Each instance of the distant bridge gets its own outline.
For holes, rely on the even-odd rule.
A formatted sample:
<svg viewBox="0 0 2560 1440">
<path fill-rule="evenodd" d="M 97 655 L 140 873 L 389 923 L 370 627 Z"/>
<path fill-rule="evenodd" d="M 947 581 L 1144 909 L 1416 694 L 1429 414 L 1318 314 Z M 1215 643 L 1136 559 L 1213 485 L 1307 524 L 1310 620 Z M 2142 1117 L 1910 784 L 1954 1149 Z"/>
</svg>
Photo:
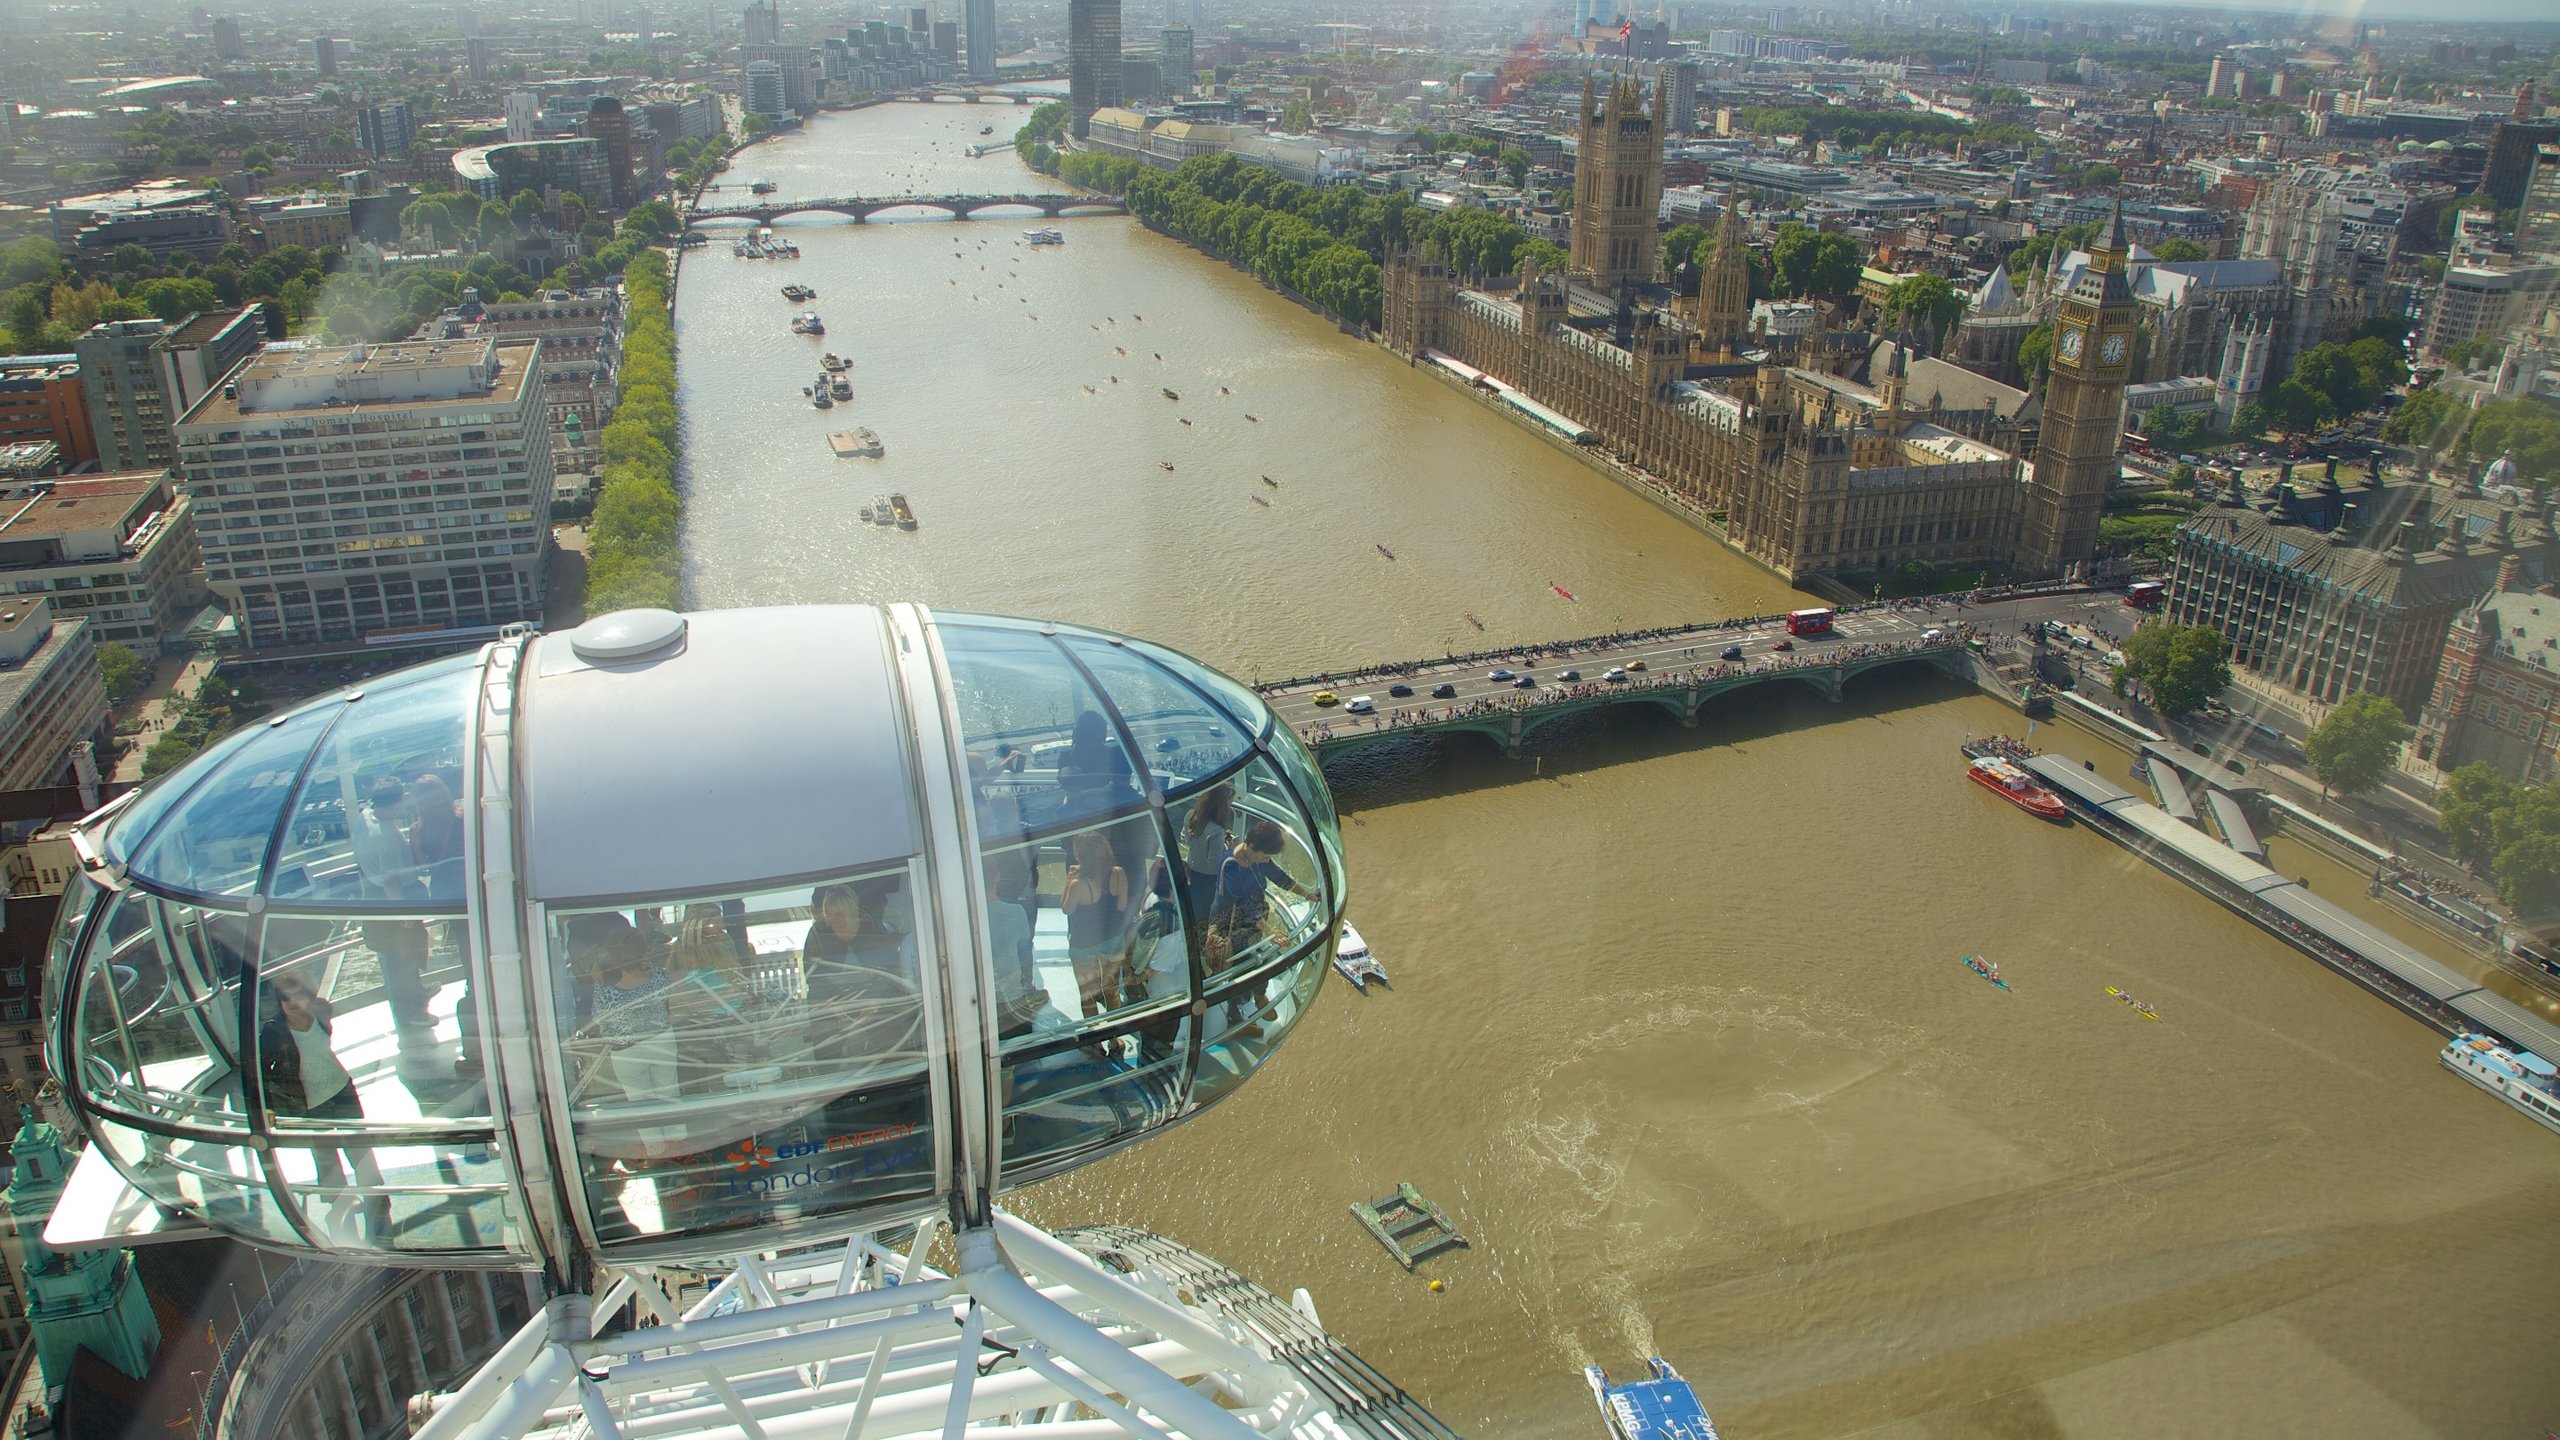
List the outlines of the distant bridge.
<svg viewBox="0 0 2560 1440">
<path fill-rule="evenodd" d="M 685 218 L 689 228 L 720 221 L 745 221 L 768 226 L 781 217 L 811 213 L 846 215 L 860 224 L 883 212 L 906 209 L 940 210 L 956 221 L 975 217 L 984 212 L 1003 209 L 1030 210 L 1050 219 L 1069 214 L 1128 214 L 1125 201 L 1112 197 L 1068 194 L 1027 195 L 901 196 L 808 199 L 694 209 Z"/>
<path fill-rule="evenodd" d="M 1911 666 L 1938 670 L 2019 703 L 2030 693 L 2012 629 L 2020 622 L 2087 608 L 2115 608 L 2113 600 L 2076 587 L 2050 586 L 1963 606 L 1949 598 L 1918 606 L 1857 606 L 1838 610 L 1833 633 L 1822 637 L 1789 637 L 1779 616 L 1711 622 L 1371 667 L 1255 685 L 1274 713 L 1324 759 L 1376 743 L 1413 736 L 1471 734 L 1488 737 L 1515 758 L 1535 732 L 1568 717 L 1617 706 L 1651 706 L 1694 728 L 1704 704 L 1729 692 L 1775 685 L 1801 687 L 1837 703 L 1851 680 L 1874 670 Z M 1537 684 L 1524 690 L 1496 670 L 1531 675 Z M 1375 713 L 1352 714 L 1347 702 L 1365 694 Z"/>
</svg>

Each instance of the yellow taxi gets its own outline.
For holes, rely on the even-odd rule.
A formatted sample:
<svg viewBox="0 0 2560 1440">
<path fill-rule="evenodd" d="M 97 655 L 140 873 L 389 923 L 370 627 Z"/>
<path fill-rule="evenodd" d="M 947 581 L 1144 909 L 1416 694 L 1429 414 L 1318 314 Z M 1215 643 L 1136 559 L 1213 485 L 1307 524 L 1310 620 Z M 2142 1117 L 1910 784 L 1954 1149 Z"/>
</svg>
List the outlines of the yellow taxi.
<svg viewBox="0 0 2560 1440">
<path fill-rule="evenodd" d="M 1631 672 L 1643 672 L 1649 669 L 1647 662 L 1640 658 L 1629 662 L 1625 668 Z"/>
<path fill-rule="evenodd" d="M 1319 706 L 1333 706 L 1340 703 L 1340 698 L 1337 693 L 1329 690 L 1323 690 L 1316 693 L 1313 697 L 1313 703 Z"/>
</svg>

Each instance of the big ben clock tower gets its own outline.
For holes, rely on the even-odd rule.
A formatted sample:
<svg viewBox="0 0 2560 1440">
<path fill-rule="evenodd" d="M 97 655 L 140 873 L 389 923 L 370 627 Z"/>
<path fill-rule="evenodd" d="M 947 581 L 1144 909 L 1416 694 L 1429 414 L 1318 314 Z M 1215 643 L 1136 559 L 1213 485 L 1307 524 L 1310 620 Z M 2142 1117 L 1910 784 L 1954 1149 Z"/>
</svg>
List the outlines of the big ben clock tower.
<svg viewBox="0 0 2560 1440">
<path fill-rule="evenodd" d="M 2122 398 L 2130 371 L 2138 315 L 2126 272 L 2128 253 L 2119 204 L 2106 246 L 2098 248 L 2061 303 L 2056 320 L 2053 358 L 2016 563 L 2021 578 L 2049 577 L 2091 557 L 2105 497 L 2120 467 Z"/>
</svg>

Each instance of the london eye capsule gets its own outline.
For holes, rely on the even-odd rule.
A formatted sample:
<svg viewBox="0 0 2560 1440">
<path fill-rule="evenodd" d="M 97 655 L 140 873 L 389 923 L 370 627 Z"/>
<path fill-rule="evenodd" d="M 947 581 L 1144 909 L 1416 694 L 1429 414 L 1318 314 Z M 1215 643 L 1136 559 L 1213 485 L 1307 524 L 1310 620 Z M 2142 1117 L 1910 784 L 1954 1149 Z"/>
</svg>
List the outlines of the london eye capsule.
<svg viewBox="0 0 2560 1440">
<path fill-rule="evenodd" d="M 1344 889 L 1337 820 L 1313 758 L 1250 691 L 1172 650 L 1085 629 L 892 605 L 619 614 L 395 672 L 253 724 L 85 822 L 48 974 L 53 1064 L 80 1121 L 123 1183 L 164 1210 L 249 1242 L 398 1264 L 539 1267 L 564 1277 L 612 1266 L 702 1263 L 933 1217 L 982 1222 L 999 1192 L 1097 1159 L 1195 1113 L 1250 1075 L 1304 1011 L 1328 966 Z"/>
</svg>

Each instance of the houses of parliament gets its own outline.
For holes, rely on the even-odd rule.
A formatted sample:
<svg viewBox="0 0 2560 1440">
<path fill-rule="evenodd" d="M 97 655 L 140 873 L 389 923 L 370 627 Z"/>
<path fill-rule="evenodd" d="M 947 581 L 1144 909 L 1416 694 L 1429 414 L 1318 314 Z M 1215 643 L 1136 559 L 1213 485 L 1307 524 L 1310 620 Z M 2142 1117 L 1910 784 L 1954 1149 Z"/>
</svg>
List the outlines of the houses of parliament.
<svg viewBox="0 0 2560 1440">
<path fill-rule="evenodd" d="M 1385 268 L 1382 337 L 1397 352 L 1530 402 L 1554 424 L 1721 520 L 1727 541 L 1792 582 L 1815 576 L 1879 576 L 1913 561 L 2034 578 L 2062 575 L 2092 556 L 2104 497 L 2120 463 L 2122 391 L 2131 374 L 2138 322 L 2121 223 L 2057 300 L 2052 368 L 2030 448 L 2021 391 L 1863 331 L 1754 336 L 1744 233 L 1731 196 L 1718 217 L 1713 258 L 1690 296 L 1658 274 L 1665 101 L 1628 79 L 1584 86 L 1568 274 L 1545 274 L 1528 261 L 1514 282 L 1469 283 L 1434 248 L 1393 254 Z"/>
</svg>

